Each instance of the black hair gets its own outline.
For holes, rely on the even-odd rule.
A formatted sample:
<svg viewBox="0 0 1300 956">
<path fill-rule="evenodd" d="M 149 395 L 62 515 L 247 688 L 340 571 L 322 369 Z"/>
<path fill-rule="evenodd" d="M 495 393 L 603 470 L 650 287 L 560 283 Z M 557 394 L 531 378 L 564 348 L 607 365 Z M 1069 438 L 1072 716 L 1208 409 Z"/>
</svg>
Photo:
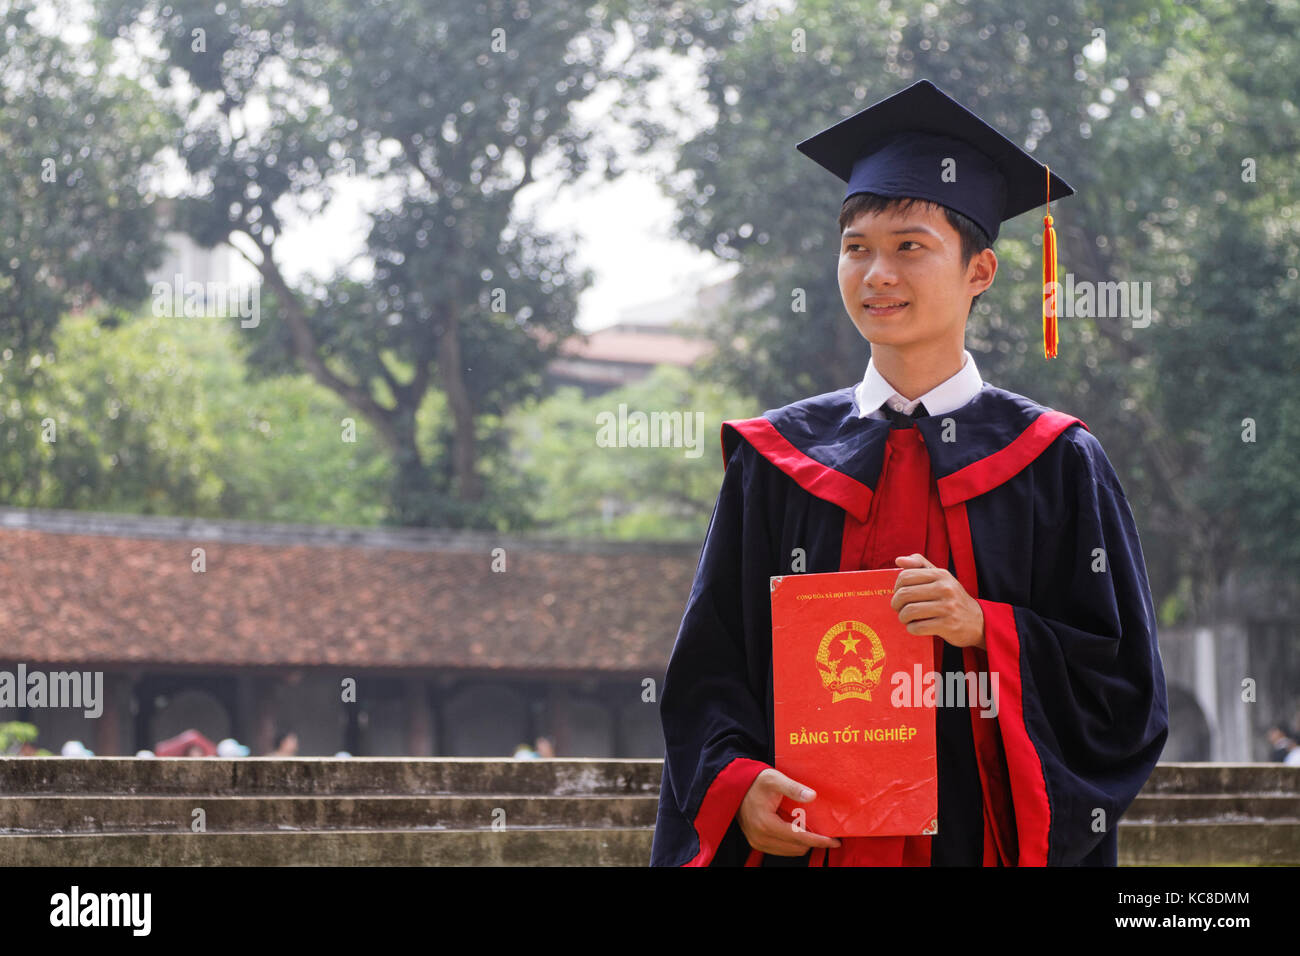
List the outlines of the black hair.
<svg viewBox="0 0 1300 956">
<path fill-rule="evenodd" d="M 844 201 L 839 216 L 839 229 L 841 233 L 863 213 L 877 214 L 888 211 L 904 212 L 918 203 L 929 208 L 939 208 L 945 213 L 947 220 L 960 237 L 963 269 L 976 254 L 992 245 L 987 233 L 969 217 L 932 201 L 909 197 L 890 197 L 868 192 L 852 195 Z M 972 297 L 972 309 L 982 293 Z"/>
</svg>

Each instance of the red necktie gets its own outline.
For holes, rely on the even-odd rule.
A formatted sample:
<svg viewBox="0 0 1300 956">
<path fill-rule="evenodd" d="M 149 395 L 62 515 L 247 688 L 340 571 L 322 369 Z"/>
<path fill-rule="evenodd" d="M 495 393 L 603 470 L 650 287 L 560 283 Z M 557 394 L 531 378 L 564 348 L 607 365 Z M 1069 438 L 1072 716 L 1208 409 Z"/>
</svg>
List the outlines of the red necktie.
<svg viewBox="0 0 1300 956">
<path fill-rule="evenodd" d="M 874 491 L 865 528 L 846 513 L 845 547 L 839 570 L 898 568 L 895 558 L 919 552 L 937 566 L 947 568 L 949 559 L 946 526 L 923 437 L 916 427 L 893 427 L 887 439 L 881 473 Z M 841 847 L 811 850 L 809 866 L 900 865 L 929 866 L 931 836 L 894 837 L 840 837 Z M 942 670 L 942 640 L 934 636 L 935 670 Z M 919 405 L 917 413 L 925 414 Z"/>
</svg>

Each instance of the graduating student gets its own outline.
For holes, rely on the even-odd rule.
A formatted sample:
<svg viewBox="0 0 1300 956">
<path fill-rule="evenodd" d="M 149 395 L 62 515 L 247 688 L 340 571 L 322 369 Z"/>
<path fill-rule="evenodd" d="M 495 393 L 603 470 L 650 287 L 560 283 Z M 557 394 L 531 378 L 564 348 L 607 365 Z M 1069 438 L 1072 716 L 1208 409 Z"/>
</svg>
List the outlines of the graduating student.
<svg viewBox="0 0 1300 956">
<path fill-rule="evenodd" d="M 924 79 L 799 144 L 798 149 L 849 184 L 840 216 L 839 284 L 849 317 L 872 347 L 862 382 L 722 425 L 723 480 L 662 689 L 660 707 L 666 751 L 651 865 L 1116 865 L 1116 825 L 1154 768 L 1167 736 L 1167 700 L 1153 605 L 1137 528 L 1122 487 L 1097 438 L 1080 419 L 983 381 L 963 340 L 971 302 L 994 281 L 997 260 L 990 247 L 1003 221 L 1073 192 L 1063 180 Z M 778 808 L 783 796 L 802 803 L 816 796 L 774 768 L 770 577 L 776 575 L 900 567 L 892 604 L 910 633 L 933 644 L 935 671 L 980 675 L 998 690 L 995 718 L 978 704 L 936 707 L 938 832 L 933 836 L 854 837 L 802 832 Z M 1045 356 L 1056 355 L 1055 313 L 1050 295 L 1044 305 Z M 1055 237 L 1045 216 L 1045 278 L 1055 281 Z"/>
</svg>

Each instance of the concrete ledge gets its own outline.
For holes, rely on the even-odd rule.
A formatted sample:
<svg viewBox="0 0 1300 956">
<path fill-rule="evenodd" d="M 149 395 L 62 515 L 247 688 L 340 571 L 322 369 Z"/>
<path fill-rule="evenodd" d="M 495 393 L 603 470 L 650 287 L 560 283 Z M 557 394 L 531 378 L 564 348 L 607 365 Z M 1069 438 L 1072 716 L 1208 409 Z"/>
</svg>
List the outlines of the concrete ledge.
<svg viewBox="0 0 1300 956">
<path fill-rule="evenodd" d="M 1300 798 L 1300 767 L 1274 763 L 1162 763 L 1157 765 L 1143 789 L 1142 794 L 1170 793 L 1193 794 L 1289 794 Z"/>
<path fill-rule="evenodd" d="M 1138 796 L 1122 818 L 1125 823 L 1190 822 L 1286 822 L 1300 824 L 1300 796 L 1289 794 L 1213 794 L 1143 793 Z"/>
<path fill-rule="evenodd" d="M 129 758 L 0 757 L 0 865 L 258 865 L 648 865 L 662 769 L 660 760 L 565 759 L 520 761 L 498 758 Z M 1274 764 L 1162 764 L 1119 824 L 1119 862 L 1123 865 L 1300 865 L 1300 768 Z M 206 833 L 191 833 L 192 810 L 204 808 Z M 503 810 L 505 830 L 491 829 L 500 819 Z"/>
<path fill-rule="evenodd" d="M 37 833 L 190 832 L 195 810 L 202 808 L 207 832 L 243 830 L 420 829 L 460 829 L 489 828 L 499 818 L 508 826 L 654 827 L 657 810 L 656 795 L 633 795 L 569 797 L 528 795 L 456 796 L 240 796 L 197 794 L 185 796 L 73 796 L 53 795 L 0 797 L 0 834 Z"/>
<path fill-rule="evenodd" d="M 0 866 L 282 866 L 287 865 L 426 866 L 648 866 L 653 832 L 643 828 L 571 829 L 538 829 L 508 828 L 503 831 L 479 830 L 427 831 L 359 831 L 337 830 L 308 832 L 117 834 L 0 837 Z"/>
<path fill-rule="evenodd" d="M 662 761 L 635 759 L 581 759 L 512 760 L 507 758 L 411 758 L 255 757 L 232 759 L 209 758 L 61 757 L 0 757 L 0 794 L 288 794 L 307 795 L 350 794 L 545 794 L 550 795 L 659 794 Z"/>
<path fill-rule="evenodd" d="M 1252 823 L 1233 823 L 1229 822 L 1141 824 L 1121 822 L 1118 835 L 1118 863 L 1127 866 L 1152 865 L 1300 865 L 1300 824 Z"/>
</svg>

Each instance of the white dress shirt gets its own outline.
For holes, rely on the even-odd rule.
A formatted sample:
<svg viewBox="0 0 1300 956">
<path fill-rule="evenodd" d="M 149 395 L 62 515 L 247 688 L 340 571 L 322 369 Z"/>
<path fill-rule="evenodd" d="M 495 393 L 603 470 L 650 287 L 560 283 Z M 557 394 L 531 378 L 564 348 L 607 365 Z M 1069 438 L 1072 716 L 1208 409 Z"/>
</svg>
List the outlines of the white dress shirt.
<svg viewBox="0 0 1300 956">
<path fill-rule="evenodd" d="M 918 403 L 924 403 L 928 415 L 940 415 L 956 410 L 971 401 L 983 387 L 983 382 L 969 351 L 963 350 L 963 367 L 952 376 L 915 400 L 907 401 L 877 370 L 870 359 L 863 379 L 855 388 L 855 396 L 858 407 L 858 417 L 888 418 L 881 407 L 887 403 L 895 410 L 911 415 Z"/>
</svg>

